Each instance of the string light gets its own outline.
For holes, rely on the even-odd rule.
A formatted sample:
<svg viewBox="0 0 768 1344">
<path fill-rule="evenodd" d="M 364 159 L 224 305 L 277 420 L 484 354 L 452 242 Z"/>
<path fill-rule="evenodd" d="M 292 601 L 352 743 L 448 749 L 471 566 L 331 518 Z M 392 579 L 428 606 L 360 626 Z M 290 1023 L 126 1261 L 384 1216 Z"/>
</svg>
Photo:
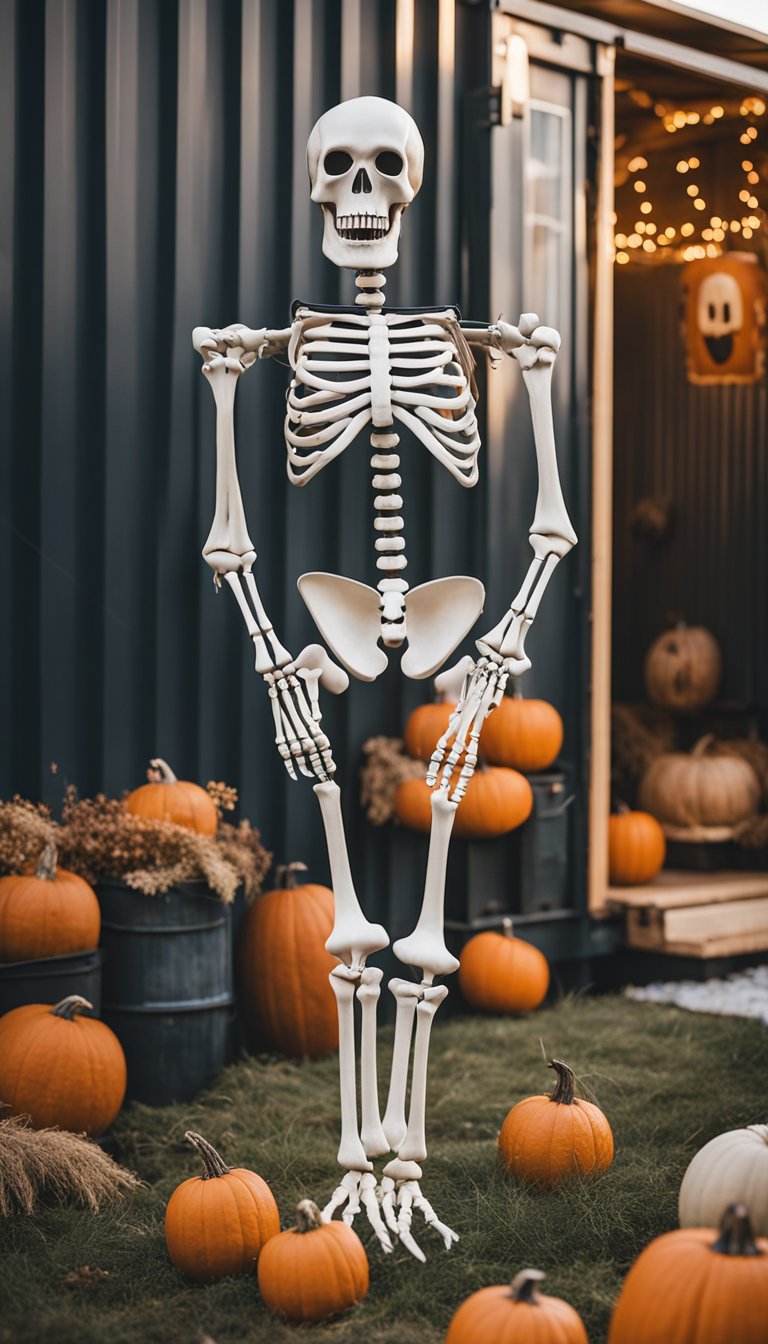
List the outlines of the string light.
<svg viewBox="0 0 768 1344">
<path fill-rule="evenodd" d="M 686 190 L 687 194 L 691 197 L 695 197 L 699 194 L 699 189 L 697 185 L 692 183 L 687 186 Z"/>
<path fill-rule="evenodd" d="M 628 163 L 628 171 L 632 173 L 648 167 L 648 162 L 646 158 L 642 156 L 636 156 Z"/>
<path fill-rule="evenodd" d="M 640 203 L 640 212 L 643 214 L 650 214 L 653 209 L 652 203 L 647 200 Z"/>
<path fill-rule="evenodd" d="M 640 179 L 636 179 L 633 184 L 634 190 L 639 193 L 645 193 L 646 189 L 646 183 Z"/>
<path fill-rule="evenodd" d="M 687 160 L 680 160 L 676 165 L 676 171 L 681 174 L 686 174 L 689 170 L 689 165 Z"/>
<path fill-rule="evenodd" d="M 703 198 L 699 197 L 693 201 L 694 208 L 698 210 L 706 210 L 706 203 Z"/>
<path fill-rule="evenodd" d="M 682 224 L 680 231 L 684 237 L 690 237 L 695 231 L 695 226 L 692 222 L 687 222 Z"/>
<path fill-rule="evenodd" d="M 628 253 L 624 251 L 619 251 L 616 255 L 616 259 L 617 263 L 621 264 L 625 264 L 629 262 L 630 258 Z"/>
</svg>

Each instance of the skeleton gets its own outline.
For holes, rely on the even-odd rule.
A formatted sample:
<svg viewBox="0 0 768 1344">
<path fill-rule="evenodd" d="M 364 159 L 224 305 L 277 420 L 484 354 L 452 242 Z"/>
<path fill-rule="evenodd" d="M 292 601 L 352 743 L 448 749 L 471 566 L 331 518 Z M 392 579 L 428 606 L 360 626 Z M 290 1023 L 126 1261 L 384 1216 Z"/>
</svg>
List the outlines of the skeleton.
<svg viewBox="0 0 768 1344">
<path fill-rule="evenodd" d="M 306 151 L 313 198 L 324 215 L 323 251 L 336 265 L 356 271 L 355 309 L 296 303 L 291 326 L 281 330 L 197 327 L 192 336 L 214 395 L 217 414 L 216 515 L 203 552 L 218 588 L 223 580 L 232 590 L 254 644 L 256 670 L 268 685 L 278 750 L 290 776 L 312 779 L 326 835 L 336 916 L 326 947 L 339 961 L 329 977 L 338 1007 L 340 1036 L 341 1140 L 337 1159 L 345 1174 L 323 1212 L 328 1219 L 340 1208 L 348 1225 L 363 1210 L 384 1251 L 392 1251 L 395 1237 L 418 1259 L 426 1258 L 410 1229 L 417 1210 L 449 1250 L 458 1235 L 439 1220 L 420 1187 L 424 1159 L 427 1062 L 433 1017 L 449 990 L 434 980 L 457 970 L 458 962 L 445 946 L 443 924 L 445 873 L 454 815 L 475 767 L 480 726 L 502 697 L 507 680 L 531 666 L 523 645 L 555 566 L 577 542 L 563 500 L 556 463 L 550 384 L 560 336 L 529 313 L 513 325 L 462 326 L 456 309 L 385 310 L 383 272 L 397 260 L 401 217 L 421 186 L 424 150 L 418 128 L 403 108 L 370 96 L 346 102 L 324 114 L 313 128 Z M 438 689 L 457 684 L 457 706 L 429 764 L 432 822 L 422 907 L 414 933 L 394 943 L 394 955 L 420 978 L 393 978 L 388 986 L 396 1001 L 394 1052 L 386 1110 L 380 1117 L 376 1063 L 376 1019 L 382 973 L 366 960 L 389 944 L 386 931 L 364 917 L 350 871 L 331 744 L 321 728 L 319 686 L 341 694 L 349 675 L 373 681 L 387 665 L 387 650 L 403 648 L 401 670 L 412 679 L 432 676 L 448 659 L 482 612 L 484 587 L 471 576 L 440 578 L 411 589 L 407 583 L 397 426 L 403 425 L 466 488 L 476 484 L 479 446 L 470 346 L 517 359 L 528 389 L 539 470 L 539 491 L 530 537 L 534 558 L 518 593 L 500 622 L 476 640 L 477 659 L 466 657 L 436 678 Z M 344 576 L 309 572 L 297 580 L 302 596 L 336 663 L 319 644 L 309 644 L 295 658 L 281 645 L 262 603 L 253 572 L 256 553 L 248 533 L 237 475 L 232 414 L 238 378 L 255 360 L 286 353 L 293 371 L 284 426 L 290 482 L 304 487 L 370 425 L 378 589 Z M 358 1120 L 354 997 L 361 1003 L 360 1126 Z M 390 1155 L 379 1181 L 373 1161 Z M 412 1051 L 411 1091 L 407 1116 L 405 1099 Z"/>
</svg>

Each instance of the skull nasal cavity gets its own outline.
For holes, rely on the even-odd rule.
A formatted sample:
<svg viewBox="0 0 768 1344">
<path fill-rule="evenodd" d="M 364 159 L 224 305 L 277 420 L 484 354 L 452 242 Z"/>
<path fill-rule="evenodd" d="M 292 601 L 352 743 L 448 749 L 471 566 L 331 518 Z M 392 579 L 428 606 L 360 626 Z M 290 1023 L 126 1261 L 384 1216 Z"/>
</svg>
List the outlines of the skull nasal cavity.
<svg viewBox="0 0 768 1344">
<path fill-rule="evenodd" d="M 370 193 L 372 190 L 372 185 L 369 176 L 364 168 L 360 168 L 355 177 L 352 187 L 353 193 Z"/>
</svg>

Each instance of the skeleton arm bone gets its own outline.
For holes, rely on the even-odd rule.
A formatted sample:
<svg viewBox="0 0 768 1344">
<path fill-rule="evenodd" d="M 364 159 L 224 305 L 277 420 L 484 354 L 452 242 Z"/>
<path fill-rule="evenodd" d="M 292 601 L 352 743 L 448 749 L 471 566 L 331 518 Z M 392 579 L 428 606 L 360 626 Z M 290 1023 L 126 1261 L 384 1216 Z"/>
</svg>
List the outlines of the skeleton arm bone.
<svg viewBox="0 0 768 1344">
<path fill-rule="evenodd" d="M 251 339 L 248 329 L 239 327 L 216 333 L 207 328 L 195 328 L 192 342 L 204 359 L 203 372 L 211 387 L 216 404 L 217 442 L 216 506 L 213 524 L 202 553 L 220 588 L 222 578 L 232 590 L 255 648 L 256 669 L 268 685 L 275 727 L 275 741 L 289 775 L 296 779 L 296 767 L 307 777 L 326 782 L 335 772 L 329 741 L 320 728 L 318 681 L 335 694 L 347 688 L 348 679 L 319 645 L 308 645 L 295 661 L 277 638 L 260 596 L 252 570 L 257 555 L 248 532 L 237 472 L 234 433 L 234 403 L 238 377 L 258 356 L 237 341 Z"/>
<path fill-rule="evenodd" d="M 520 363 L 530 402 L 539 477 L 539 486 L 534 518 L 529 534 L 534 556 L 522 585 L 501 621 L 475 642 L 480 656 L 475 666 L 464 667 L 464 683 L 447 730 L 438 743 L 428 769 L 427 782 L 449 790 L 455 767 L 463 760 L 461 772 L 451 797 L 460 802 L 477 760 L 477 741 L 484 719 L 500 703 L 509 674 L 520 675 L 532 665 L 524 650 L 524 640 L 536 615 L 545 590 L 560 559 L 578 542 L 564 503 L 557 465 L 551 398 L 552 369 L 560 343 L 559 335 L 552 329 L 535 325 L 539 320 L 532 314 L 521 317 L 519 326 L 502 333 L 510 354 Z"/>
</svg>

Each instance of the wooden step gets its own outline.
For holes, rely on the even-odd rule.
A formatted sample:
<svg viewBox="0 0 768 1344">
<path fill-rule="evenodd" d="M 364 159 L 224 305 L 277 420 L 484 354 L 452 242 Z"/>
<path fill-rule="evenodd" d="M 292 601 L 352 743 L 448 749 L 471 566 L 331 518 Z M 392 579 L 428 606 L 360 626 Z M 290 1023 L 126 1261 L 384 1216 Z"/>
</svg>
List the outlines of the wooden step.
<svg viewBox="0 0 768 1344">
<path fill-rule="evenodd" d="M 768 896 L 704 905 L 689 905 L 667 908 L 628 908 L 626 931 L 630 946 L 677 955 L 699 958 L 718 957 L 768 950 Z"/>
<path fill-rule="evenodd" d="M 688 906 L 712 905 L 768 896 L 768 872 L 734 872 L 700 873 L 663 869 L 652 884 L 636 887 L 612 886 L 608 888 L 606 901 L 613 907 L 633 908 L 671 909 Z"/>
</svg>

